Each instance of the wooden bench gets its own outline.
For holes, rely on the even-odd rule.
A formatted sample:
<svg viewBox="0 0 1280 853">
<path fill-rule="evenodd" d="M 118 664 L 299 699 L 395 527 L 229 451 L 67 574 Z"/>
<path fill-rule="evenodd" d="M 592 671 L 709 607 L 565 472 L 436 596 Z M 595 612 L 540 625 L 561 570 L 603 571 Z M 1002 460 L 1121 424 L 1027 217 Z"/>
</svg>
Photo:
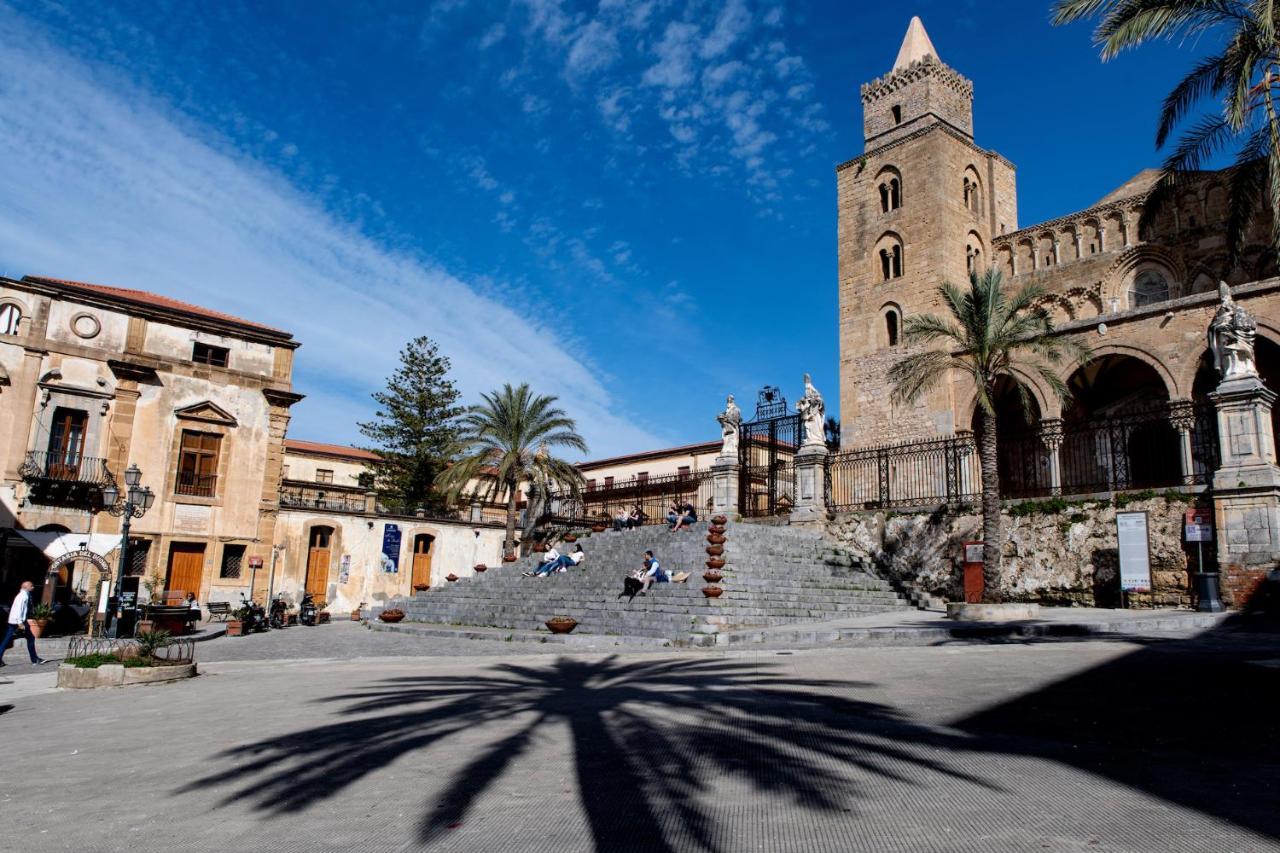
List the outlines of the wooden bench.
<svg viewBox="0 0 1280 853">
<path fill-rule="evenodd" d="M 225 622 L 232 616 L 232 608 L 230 602 L 212 602 L 207 605 L 207 609 L 211 620 L 216 620 L 220 622 Z"/>
</svg>

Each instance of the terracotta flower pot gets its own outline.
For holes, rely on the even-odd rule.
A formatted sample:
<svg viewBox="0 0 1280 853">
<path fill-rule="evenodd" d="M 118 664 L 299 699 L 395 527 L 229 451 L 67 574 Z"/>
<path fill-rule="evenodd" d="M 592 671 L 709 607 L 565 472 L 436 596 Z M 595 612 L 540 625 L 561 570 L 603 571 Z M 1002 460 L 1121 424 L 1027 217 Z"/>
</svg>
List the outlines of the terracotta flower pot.
<svg viewBox="0 0 1280 853">
<path fill-rule="evenodd" d="M 538 553 L 545 553 L 548 549 L 548 545 L 544 542 L 538 542 L 533 545 L 532 550 Z"/>
<path fill-rule="evenodd" d="M 706 540 L 713 545 L 723 545 L 726 540 L 723 535 L 711 533 L 707 535 Z"/>
<path fill-rule="evenodd" d="M 486 565 L 482 563 L 476 564 L 473 568 L 474 572 L 479 573 L 483 573 L 488 570 Z"/>
<path fill-rule="evenodd" d="M 230 637 L 241 636 L 243 635 L 243 623 L 239 620 L 228 620 L 226 623 L 226 635 Z"/>
<path fill-rule="evenodd" d="M 451 582 L 455 582 L 459 580 L 458 576 L 452 573 L 446 575 L 446 581 Z"/>
<path fill-rule="evenodd" d="M 705 549 L 707 554 L 712 557 L 720 557 L 724 552 L 724 545 L 710 545 Z"/>
<path fill-rule="evenodd" d="M 724 590 L 721 587 L 714 585 L 710 585 L 702 588 L 703 595 L 708 598 L 717 598 L 721 596 Z"/>
<path fill-rule="evenodd" d="M 508 552 L 503 555 L 502 559 L 504 563 L 515 562 L 518 558 L 516 554 L 512 552 Z"/>
<path fill-rule="evenodd" d="M 710 584 L 715 584 L 720 582 L 723 578 L 722 573 L 713 568 L 713 569 L 703 573 L 703 577 L 706 582 Z"/>
<path fill-rule="evenodd" d="M 27 619 L 28 629 L 31 633 L 32 637 L 38 639 L 42 636 L 48 625 L 49 619 Z"/>
<path fill-rule="evenodd" d="M 725 526 L 716 525 L 709 527 L 709 534 L 724 535 L 726 530 Z"/>
<path fill-rule="evenodd" d="M 425 591 L 429 589 L 429 584 L 420 583 L 412 585 L 415 591 L 421 592 Z"/>
<path fill-rule="evenodd" d="M 720 558 L 711 558 L 706 561 L 706 564 L 709 569 L 716 570 L 722 569 L 725 564 L 725 560 Z"/>
<path fill-rule="evenodd" d="M 379 615 L 379 619 L 384 622 L 391 623 L 397 623 L 405 618 L 405 613 L 397 608 L 394 608 L 382 611 Z"/>
<path fill-rule="evenodd" d="M 724 515 L 717 515 L 711 518 L 711 524 L 719 527 L 723 527 L 727 522 L 728 518 Z"/>
<path fill-rule="evenodd" d="M 594 524 L 591 529 L 595 533 L 600 533 L 605 532 L 606 528 L 604 524 Z"/>
<path fill-rule="evenodd" d="M 554 634 L 570 634 L 578 624 L 576 620 L 566 617 L 557 617 L 547 620 L 545 623 L 546 627 Z"/>
<path fill-rule="evenodd" d="M 567 543 L 573 543 L 577 542 L 578 538 L 576 534 L 571 533 L 564 536 L 563 541 Z"/>
<path fill-rule="evenodd" d="M 358 609 L 351 612 L 350 617 L 350 621 L 357 622 L 361 621 L 361 613 L 359 609 Z"/>
</svg>

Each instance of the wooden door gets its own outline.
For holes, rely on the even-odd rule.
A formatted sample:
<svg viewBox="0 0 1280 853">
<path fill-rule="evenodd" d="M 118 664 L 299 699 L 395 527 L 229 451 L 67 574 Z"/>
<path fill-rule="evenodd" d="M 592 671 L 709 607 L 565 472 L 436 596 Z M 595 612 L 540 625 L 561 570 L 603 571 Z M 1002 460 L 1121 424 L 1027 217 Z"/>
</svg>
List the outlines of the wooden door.
<svg viewBox="0 0 1280 853">
<path fill-rule="evenodd" d="M 308 553 L 305 587 L 318 604 L 327 599 L 329 570 L 330 564 L 332 528 L 324 527 L 315 527 L 311 530 Z"/>
<path fill-rule="evenodd" d="M 205 548 L 205 544 L 173 543 L 169 557 L 168 576 L 166 586 L 169 593 L 180 593 L 194 592 L 199 597 L 203 577 Z"/>
<path fill-rule="evenodd" d="M 421 534 L 415 537 L 412 570 L 412 585 L 431 585 L 431 567 L 433 552 L 434 537 L 427 534 Z"/>
</svg>

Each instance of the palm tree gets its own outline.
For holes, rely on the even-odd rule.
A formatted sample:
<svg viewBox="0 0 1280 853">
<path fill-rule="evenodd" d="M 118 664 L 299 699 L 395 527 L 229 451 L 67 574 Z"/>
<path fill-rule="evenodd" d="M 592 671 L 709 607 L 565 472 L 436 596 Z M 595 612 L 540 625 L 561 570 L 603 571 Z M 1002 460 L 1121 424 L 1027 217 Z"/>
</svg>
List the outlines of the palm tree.
<svg viewBox="0 0 1280 853">
<path fill-rule="evenodd" d="M 575 465 L 551 455 L 549 449 L 556 446 L 587 452 L 587 444 L 577 432 L 575 422 L 555 405 L 557 397 L 534 395 L 526 383 L 515 388 L 505 383 L 502 389 L 482 396 L 484 403 L 470 407 L 459 422 L 461 458 L 440 478 L 446 493 L 454 500 L 469 492 L 470 497 L 488 500 L 505 497 L 507 505 L 505 552 L 514 552 L 518 493 L 522 482 L 543 492 L 556 487 L 576 490 L 584 480 Z"/>
<path fill-rule="evenodd" d="M 1049 314 L 1037 304 L 1045 292 L 1040 285 L 1031 281 L 1012 294 L 1006 292 L 1000 272 L 993 268 L 980 275 L 972 272 L 967 292 L 947 282 L 937 289 L 951 317 L 926 314 L 908 316 L 903 323 L 903 341 L 907 346 L 941 343 L 946 349 L 925 349 L 907 355 L 889 370 L 894 403 L 911 403 L 955 372 L 968 377 L 976 392 L 978 423 L 977 436 L 981 470 L 985 589 L 989 600 L 999 599 L 1001 543 L 996 394 L 998 381 L 1019 374 L 1037 377 L 1064 402 L 1071 394 L 1056 370 L 1066 363 L 1082 364 L 1093 357 L 1087 346 L 1071 339 L 1055 336 Z M 1024 384 L 1014 384 L 1029 415 L 1032 400 Z"/>
<path fill-rule="evenodd" d="M 1274 94 L 1280 85 L 1280 45 L 1277 41 L 1280 5 L 1271 0 L 1056 0 L 1053 20 L 1057 26 L 1097 16 L 1100 20 L 1093 36 L 1104 61 L 1154 38 L 1198 37 L 1211 30 L 1224 30 L 1225 41 L 1219 51 L 1199 61 L 1164 99 L 1156 136 L 1157 147 L 1162 147 L 1199 101 L 1212 98 L 1219 105 L 1187 130 L 1165 160 L 1161 178 L 1145 204 L 1142 223 L 1147 224 L 1208 159 L 1233 142 L 1239 143 L 1234 162 L 1226 171 L 1229 210 L 1228 237 L 1233 258 L 1243 249 L 1245 231 L 1264 203 L 1272 212 L 1272 243 L 1280 247 L 1280 128 Z"/>
</svg>

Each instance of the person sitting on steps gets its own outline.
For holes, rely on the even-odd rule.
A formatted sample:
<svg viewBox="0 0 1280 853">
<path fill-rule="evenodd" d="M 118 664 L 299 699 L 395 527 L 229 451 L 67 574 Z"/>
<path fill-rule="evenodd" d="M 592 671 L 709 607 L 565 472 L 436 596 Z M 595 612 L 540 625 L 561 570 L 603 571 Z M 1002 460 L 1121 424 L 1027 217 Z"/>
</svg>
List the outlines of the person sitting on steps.
<svg viewBox="0 0 1280 853">
<path fill-rule="evenodd" d="M 664 583 L 669 582 L 670 578 L 663 569 L 651 550 L 647 550 L 645 554 L 644 567 L 644 574 L 642 580 L 642 588 L 638 595 L 646 595 L 648 588 L 654 583 Z"/>
<path fill-rule="evenodd" d="M 559 560 L 562 555 L 553 547 L 549 547 L 542 557 L 542 564 L 534 571 L 521 573 L 525 577 L 531 577 L 535 575 L 549 574 L 552 569 L 548 567 Z"/>
<path fill-rule="evenodd" d="M 642 526 L 643 515 L 638 505 L 633 505 L 628 514 L 626 525 L 627 529 L 633 529 Z"/>
<path fill-rule="evenodd" d="M 625 508 L 620 508 L 613 522 L 613 531 L 619 531 L 630 528 L 630 511 Z"/>
<path fill-rule="evenodd" d="M 697 521 L 696 509 L 690 502 L 677 502 L 672 504 L 672 508 L 667 518 L 670 524 L 670 530 L 674 531 L 688 528 Z"/>
</svg>

